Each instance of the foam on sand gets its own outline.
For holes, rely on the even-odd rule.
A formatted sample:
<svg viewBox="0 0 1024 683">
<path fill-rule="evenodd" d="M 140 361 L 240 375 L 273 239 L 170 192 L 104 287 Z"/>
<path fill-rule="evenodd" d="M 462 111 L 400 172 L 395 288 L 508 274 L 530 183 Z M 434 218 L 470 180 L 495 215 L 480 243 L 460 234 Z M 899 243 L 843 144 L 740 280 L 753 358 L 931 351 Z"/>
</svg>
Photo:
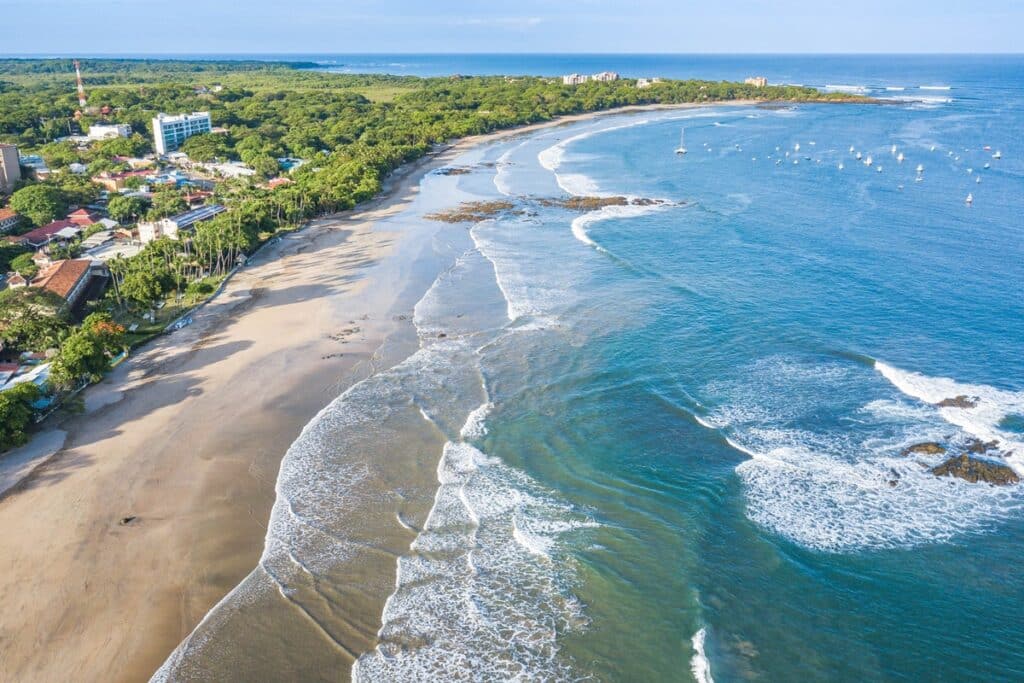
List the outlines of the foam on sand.
<svg viewBox="0 0 1024 683">
<path fill-rule="evenodd" d="M 440 486 L 424 528 L 405 556 L 399 558 L 396 588 L 385 604 L 379 647 L 359 657 L 353 668 L 353 681 L 496 680 L 560 680 L 574 677 L 570 662 L 560 653 L 558 635 L 586 626 L 581 606 L 571 593 L 575 577 L 574 565 L 564 549 L 565 534 L 593 523 L 543 489 L 528 476 L 487 455 L 468 442 L 447 442 L 437 472 Z M 482 417 L 489 409 L 485 403 L 471 414 L 462 433 L 481 434 Z"/>
</svg>

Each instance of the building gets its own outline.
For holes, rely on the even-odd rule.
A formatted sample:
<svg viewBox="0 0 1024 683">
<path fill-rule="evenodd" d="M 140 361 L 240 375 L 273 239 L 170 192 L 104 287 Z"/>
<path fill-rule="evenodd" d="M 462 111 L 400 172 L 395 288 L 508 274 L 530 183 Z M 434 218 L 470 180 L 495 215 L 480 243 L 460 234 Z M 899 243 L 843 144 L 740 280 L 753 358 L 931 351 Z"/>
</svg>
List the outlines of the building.
<svg viewBox="0 0 1024 683">
<path fill-rule="evenodd" d="M 153 174 L 149 171 L 139 170 L 141 171 L 130 171 L 119 173 L 114 173 L 104 172 L 91 178 L 92 182 L 99 184 L 105 189 L 110 192 L 118 192 L 128 186 L 127 181 L 131 178 L 139 178 L 142 183 Z"/>
<path fill-rule="evenodd" d="M 37 155 L 28 155 L 20 158 L 20 166 L 25 167 L 29 176 L 37 180 L 45 180 L 50 174 L 50 170 L 41 156 Z"/>
<path fill-rule="evenodd" d="M 4 208 L 0 208 L 0 235 L 9 232 L 19 225 L 21 221 L 21 217 L 12 210 Z"/>
<path fill-rule="evenodd" d="M 12 193 L 16 184 L 21 178 L 19 154 L 16 146 L 7 144 L 0 144 L 0 195 Z"/>
<path fill-rule="evenodd" d="M 766 87 L 768 84 L 767 78 L 762 76 L 757 76 L 755 77 L 750 77 L 745 79 L 744 83 L 747 85 L 751 85 L 757 87 Z"/>
<path fill-rule="evenodd" d="M 142 222 L 138 223 L 139 241 L 145 244 L 163 237 L 177 238 L 179 231 L 190 228 L 200 222 L 210 219 L 226 210 L 224 206 L 215 204 L 197 208 L 175 216 L 154 221 Z"/>
<path fill-rule="evenodd" d="M 656 77 L 654 78 L 638 78 L 637 80 L 636 87 L 639 89 L 643 89 L 662 82 L 662 78 Z"/>
<path fill-rule="evenodd" d="M 40 288 L 52 292 L 66 301 L 69 307 L 74 308 L 86 292 L 93 274 L 91 259 L 68 259 L 54 262 L 39 273 L 32 281 L 29 286 L 35 288 Z"/>
<path fill-rule="evenodd" d="M 228 161 L 230 162 L 211 164 L 203 164 L 201 167 L 213 173 L 215 173 L 225 178 L 233 178 L 250 177 L 255 175 L 255 170 L 240 161 Z"/>
<path fill-rule="evenodd" d="M 42 226 L 17 237 L 13 238 L 17 243 L 37 249 L 47 245 L 54 241 L 66 240 L 65 235 L 77 235 L 81 230 L 75 223 L 65 220 L 61 220 Z"/>
<path fill-rule="evenodd" d="M 157 154 L 165 154 L 177 150 L 188 137 L 199 134 L 210 133 L 212 129 L 211 119 L 209 112 L 192 112 L 194 113 L 171 116 L 161 113 L 152 120 L 153 132 Z"/>
<path fill-rule="evenodd" d="M 619 77 L 618 73 L 614 72 L 606 71 L 595 74 L 591 77 L 591 80 L 601 82 L 610 82 L 617 81 Z"/>
<path fill-rule="evenodd" d="M 83 208 L 77 210 L 68 214 L 66 219 L 80 227 L 87 227 L 99 223 L 102 217 L 100 214 Z"/>
<path fill-rule="evenodd" d="M 582 84 L 588 81 L 590 76 L 573 73 L 562 77 L 563 85 L 567 85 L 574 86 Z"/>
</svg>

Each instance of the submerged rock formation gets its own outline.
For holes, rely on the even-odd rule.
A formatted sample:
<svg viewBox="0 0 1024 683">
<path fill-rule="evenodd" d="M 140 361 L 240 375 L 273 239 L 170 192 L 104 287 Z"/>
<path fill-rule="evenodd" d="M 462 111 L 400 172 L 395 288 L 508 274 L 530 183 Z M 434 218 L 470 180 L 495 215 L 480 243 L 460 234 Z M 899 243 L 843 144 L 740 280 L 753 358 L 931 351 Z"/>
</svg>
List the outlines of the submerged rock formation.
<svg viewBox="0 0 1024 683">
<path fill-rule="evenodd" d="M 964 395 L 957 395 L 959 396 L 944 399 L 935 404 L 938 407 L 951 407 L 967 409 L 977 407 L 977 398 Z"/>
<path fill-rule="evenodd" d="M 914 454 L 933 455 L 946 453 L 946 448 L 935 442 L 924 442 L 912 445 L 904 449 L 901 453 L 901 455 L 906 456 Z"/>
<path fill-rule="evenodd" d="M 981 482 L 996 485 L 1006 485 L 1019 483 L 1019 477 L 1013 469 L 1006 465 L 971 457 L 967 453 L 951 458 L 940 465 L 930 470 L 936 476 L 951 476 L 960 478 L 973 483 Z"/>
</svg>

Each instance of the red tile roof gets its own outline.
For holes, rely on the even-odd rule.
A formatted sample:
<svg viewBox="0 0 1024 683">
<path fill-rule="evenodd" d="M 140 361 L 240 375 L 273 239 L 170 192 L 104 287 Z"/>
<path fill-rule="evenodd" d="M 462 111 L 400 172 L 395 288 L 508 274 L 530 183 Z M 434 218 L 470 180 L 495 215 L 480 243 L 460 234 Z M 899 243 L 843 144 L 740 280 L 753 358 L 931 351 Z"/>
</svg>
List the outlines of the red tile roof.
<svg viewBox="0 0 1024 683">
<path fill-rule="evenodd" d="M 67 215 L 67 220 L 79 226 L 84 227 L 97 223 L 101 217 L 98 213 L 92 212 L 85 209 L 79 209 Z"/>
<path fill-rule="evenodd" d="M 52 292 L 65 299 L 69 296 L 75 287 L 83 277 L 87 276 L 91 263 L 90 259 L 70 259 L 58 261 L 42 271 L 32 282 L 32 287 L 40 287 Z"/>
<path fill-rule="evenodd" d="M 19 215 L 11 209 L 4 208 L 0 208 L 0 221 L 4 221 L 17 216 Z"/>
<path fill-rule="evenodd" d="M 18 239 L 23 242 L 28 242 L 32 244 L 41 244 L 49 240 L 59 231 L 66 228 L 79 228 L 77 224 L 68 220 L 60 220 L 45 225 L 19 236 Z"/>
</svg>

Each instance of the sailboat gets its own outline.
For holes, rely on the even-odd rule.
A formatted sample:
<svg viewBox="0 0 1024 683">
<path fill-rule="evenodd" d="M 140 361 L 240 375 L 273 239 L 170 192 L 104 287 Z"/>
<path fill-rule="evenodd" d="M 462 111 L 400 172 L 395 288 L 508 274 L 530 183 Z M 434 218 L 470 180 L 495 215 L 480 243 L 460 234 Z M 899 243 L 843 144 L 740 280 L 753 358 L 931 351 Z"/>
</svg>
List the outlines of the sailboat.
<svg viewBox="0 0 1024 683">
<path fill-rule="evenodd" d="M 851 153 L 851 154 L 855 152 L 855 147 L 851 145 L 849 149 L 849 153 Z"/>
<path fill-rule="evenodd" d="M 965 202 L 969 205 L 973 204 L 973 194 L 969 193 L 966 198 Z"/>
<path fill-rule="evenodd" d="M 891 148 L 891 154 L 895 155 L 897 152 L 897 145 L 893 144 Z"/>
<path fill-rule="evenodd" d="M 855 158 L 858 160 L 862 159 L 862 154 L 861 152 L 857 152 Z"/>
<path fill-rule="evenodd" d="M 863 162 L 864 164 L 865 165 L 870 167 L 873 163 L 873 159 L 869 154 Z"/>
<path fill-rule="evenodd" d="M 905 155 L 901 152 L 900 152 L 897 157 L 897 162 L 902 163 L 905 159 Z"/>
<path fill-rule="evenodd" d="M 685 128 L 681 129 L 680 142 L 680 146 L 674 151 L 678 155 L 684 155 L 687 153 L 687 149 L 685 145 Z"/>
<path fill-rule="evenodd" d="M 916 169 L 917 174 L 922 174 L 925 170 L 923 165 L 919 164 Z"/>
<path fill-rule="evenodd" d="M 1001 159 L 1002 157 L 1001 151 L 997 150 L 992 156 L 993 159 Z"/>
</svg>

